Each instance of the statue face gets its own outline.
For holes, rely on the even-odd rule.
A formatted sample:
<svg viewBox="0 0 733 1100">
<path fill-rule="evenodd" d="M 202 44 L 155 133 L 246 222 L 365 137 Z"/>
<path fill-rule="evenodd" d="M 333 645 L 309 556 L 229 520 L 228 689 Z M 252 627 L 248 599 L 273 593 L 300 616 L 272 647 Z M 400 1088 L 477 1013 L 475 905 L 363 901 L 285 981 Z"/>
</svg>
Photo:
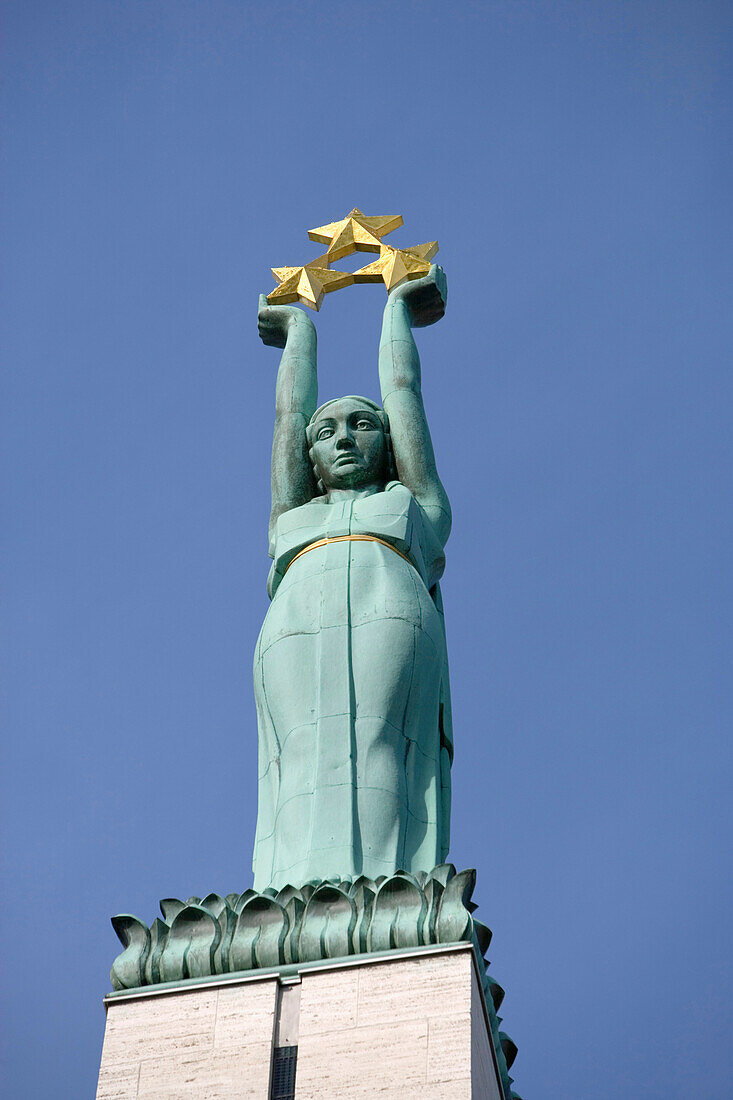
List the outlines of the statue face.
<svg viewBox="0 0 733 1100">
<path fill-rule="evenodd" d="M 327 489 L 360 489 L 384 484 L 387 461 L 387 447 L 383 426 L 375 411 L 350 398 L 344 398 L 328 405 L 311 429 L 311 452 L 317 476 Z"/>
</svg>

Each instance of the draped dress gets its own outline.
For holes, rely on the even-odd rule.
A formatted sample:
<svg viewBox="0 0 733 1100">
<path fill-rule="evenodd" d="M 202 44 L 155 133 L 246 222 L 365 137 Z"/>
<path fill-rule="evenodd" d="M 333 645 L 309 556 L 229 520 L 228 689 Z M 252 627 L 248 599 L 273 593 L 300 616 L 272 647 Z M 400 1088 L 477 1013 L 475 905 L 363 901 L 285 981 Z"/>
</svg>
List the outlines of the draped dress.
<svg viewBox="0 0 733 1100">
<path fill-rule="evenodd" d="M 258 816 L 253 863 L 255 889 L 390 874 L 396 870 L 429 871 L 447 856 L 450 803 L 449 773 L 452 745 L 445 631 L 438 582 L 444 567 L 444 551 L 430 520 L 410 491 L 399 482 L 388 483 L 385 490 L 364 497 L 329 502 L 322 497 L 279 515 L 270 547 L 274 559 L 267 588 L 272 598 L 256 647 L 254 673 L 259 743 Z M 366 534 L 383 541 L 334 541 L 295 556 L 319 539 Z"/>
</svg>

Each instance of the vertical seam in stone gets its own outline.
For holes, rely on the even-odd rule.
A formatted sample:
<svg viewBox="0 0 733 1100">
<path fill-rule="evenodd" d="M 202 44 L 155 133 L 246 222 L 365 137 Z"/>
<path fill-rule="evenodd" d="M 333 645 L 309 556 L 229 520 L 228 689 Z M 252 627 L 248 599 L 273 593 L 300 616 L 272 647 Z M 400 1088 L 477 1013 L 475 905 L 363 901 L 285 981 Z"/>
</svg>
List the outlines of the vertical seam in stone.
<svg viewBox="0 0 733 1100">
<path fill-rule="evenodd" d="M 354 1026 L 357 1029 L 360 1025 L 360 1013 L 361 991 L 362 968 L 361 967 L 357 969 L 356 975 L 357 979 L 356 1002 L 356 1016 Z"/>
<path fill-rule="evenodd" d="M 427 1025 L 426 1053 L 425 1070 L 425 1084 L 429 1083 L 429 1079 L 428 1070 L 430 1065 L 431 1053 L 431 1019 L 429 1016 L 426 1021 Z"/>
<path fill-rule="evenodd" d="M 218 1015 L 219 1002 L 221 994 L 221 989 L 216 990 L 216 997 L 214 1019 L 212 1033 L 212 1052 L 216 1047 L 216 1035 Z"/>
</svg>

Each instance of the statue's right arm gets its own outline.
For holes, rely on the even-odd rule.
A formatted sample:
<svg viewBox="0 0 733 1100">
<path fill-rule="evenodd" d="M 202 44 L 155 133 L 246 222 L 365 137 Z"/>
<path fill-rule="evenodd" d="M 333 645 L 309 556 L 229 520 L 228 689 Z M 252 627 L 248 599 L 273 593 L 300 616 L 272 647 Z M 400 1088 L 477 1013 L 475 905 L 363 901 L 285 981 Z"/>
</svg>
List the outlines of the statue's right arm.
<svg viewBox="0 0 733 1100">
<path fill-rule="evenodd" d="M 262 294 L 258 316 L 259 335 L 265 344 L 283 348 L 276 384 L 276 411 L 272 453 L 270 533 L 281 514 L 312 499 L 314 491 L 313 478 L 308 452 L 306 428 L 317 404 L 316 331 L 312 322 L 303 310 L 290 306 L 270 306 Z"/>
</svg>

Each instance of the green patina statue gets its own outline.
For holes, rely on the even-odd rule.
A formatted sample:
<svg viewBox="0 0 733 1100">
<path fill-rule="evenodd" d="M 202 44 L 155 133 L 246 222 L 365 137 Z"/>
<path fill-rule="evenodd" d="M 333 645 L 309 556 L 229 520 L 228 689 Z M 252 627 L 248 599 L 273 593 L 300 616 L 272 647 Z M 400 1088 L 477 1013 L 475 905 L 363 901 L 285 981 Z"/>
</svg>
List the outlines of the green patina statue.
<svg viewBox="0 0 733 1100">
<path fill-rule="evenodd" d="M 388 294 L 378 355 L 382 408 L 364 397 L 344 396 L 317 407 L 316 332 L 304 311 L 260 298 L 259 327 L 263 342 L 284 349 L 277 377 L 272 472 L 270 607 L 257 642 L 254 675 L 259 737 L 258 821 L 253 864 L 255 885 L 241 893 L 162 900 L 162 916 L 149 926 L 128 913 L 112 918 L 123 947 L 110 972 L 115 996 L 129 990 L 255 970 L 295 968 L 321 960 L 463 942 L 473 943 L 504 1098 L 518 1100 L 509 1072 L 517 1047 L 499 1027 L 503 990 L 486 968 L 491 931 L 474 916 L 475 872 L 448 865 L 452 739 L 446 642 L 439 586 L 451 523 L 450 507 L 437 471 L 421 394 L 419 358 L 411 330 L 438 321 L 445 312 L 446 284 L 442 269 L 432 265 L 428 275 L 399 285 Z"/>
<path fill-rule="evenodd" d="M 439 587 L 451 522 L 450 504 L 437 473 L 421 392 L 420 365 L 412 330 L 438 321 L 445 311 L 446 283 L 443 271 L 434 265 L 426 277 L 400 285 L 388 295 L 378 356 L 382 408 L 365 398 L 348 396 L 317 406 L 316 333 L 310 318 L 299 308 L 260 303 L 259 330 L 265 344 L 284 348 L 276 384 L 276 416 L 272 456 L 271 571 L 267 590 L 273 599 L 256 646 L 254 676 L 259 735 L 258 821 L 253 864 L 255 890 L 333 879 L 377 878 L 395 871 L 427 872 L 445 860 L 448 852 L 452 742 L 446 642 Z"/>
</svg>

